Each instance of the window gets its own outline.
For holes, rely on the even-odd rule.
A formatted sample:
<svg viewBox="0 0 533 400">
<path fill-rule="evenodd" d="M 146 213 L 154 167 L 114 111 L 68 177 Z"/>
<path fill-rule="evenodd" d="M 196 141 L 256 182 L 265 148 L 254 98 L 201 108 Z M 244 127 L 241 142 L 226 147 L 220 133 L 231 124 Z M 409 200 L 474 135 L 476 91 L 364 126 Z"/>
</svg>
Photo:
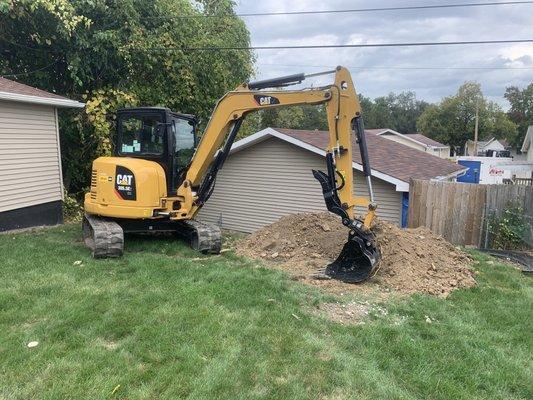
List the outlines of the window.
<svg viewBox="0 0 533 400">
<path fill-rule="evenodd" d="M 176 159 L 177 168 L 181 169 L 187 166 L 192 158 L 195 150 L 195 143 L 194 126 L 193 122 L 185 119 L 174 119 L 172 123 L 172 130 L 174 137 L 174 151 Z"/>
<path fill-rule="evenodd" d="M 136 155 L 143 154 L 154 154 L 158 155 L 163 153 L 164 149 L 164 134 L 165 130 L 160 115 L 147 115 L 143 116 L 135 115 L 126 115 L 119 120 L 119 127 L 121 134 L 120 153 Z"/>
</svg>

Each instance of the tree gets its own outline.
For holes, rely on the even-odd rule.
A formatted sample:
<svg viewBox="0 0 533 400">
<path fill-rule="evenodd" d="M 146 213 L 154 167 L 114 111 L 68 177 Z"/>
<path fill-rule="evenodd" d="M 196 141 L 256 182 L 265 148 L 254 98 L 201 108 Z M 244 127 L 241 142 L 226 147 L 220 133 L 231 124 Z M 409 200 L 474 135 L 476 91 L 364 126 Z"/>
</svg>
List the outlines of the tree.
<svg viewBox="0 0 533 400">
<path fill-rule="evenodd" d="M 390 128 L 403 133 L 413 133 L 416 129 L 416 120 L 428 106 L 426 102 L 417 100 L 414 92 L 403 92 L 399 94 L 391 93 L 387 96 L 377 98 L 373 101 L 367 97 L 359 94 L 359 99 L 363 113 L 365 128 Z M 239 134 L 240 139 L 267 127 L 274 127 L 294 129 L 317 130 L 328 130 L 326 110 L 324 105 L 315 106 L 307 105 L 287 108 L 272 108 L 247 116 Z"/>
<path fill-rule="evenodd" d="M 188 49 L 198 47 L 247 46 L 251 43 L 244 21 L 234 17 L 206 18 L 183 18 L 183 16 L 224 15 L 234 14 L 234 2 L 230 0 L 153 0 L 149 1 L 131 0 L 98 1 L 78 0 L 0 0 L 0 40 L 2 44 L 1 75 L 13 75 L 15 80 L 75 99 L 82 99 L 88 104 L 84 112 L 61 112 L 61 117 L 64 175 L 67 188 L 72 192 L 80 191 L 88 185 L 91 160 L 98 155 L 109 154 L 111 147 L 110 135 L 113 129 L 113 113 L 117 108 L 130 105 L 165 106 L 178 111 L 195 114 L 206 121 L 218 98 L 251 76 L 254 58 L 253 53 L 246 51 L 197 51 Z"/>
<path fill-rule="evenodd" d="M 402 92 L 398 94 L 392 93 L 386 96 L 376 98 L 373 102 L 368 98 L 360 95 L 360 100 L 366 128 L 388 128 L 393 129 L 401 133 L 411 133 L 416 132 L 416 122 L 418 118 L 428 106 L 427 102 L 417 100 L 414 92 Z"/>
<path fill-rule="evenodd" d="M 511 144 L 516 148 L 520 148 L 522 144 L 529 125 L 533 125 L 533 83 L 530 83 L 527 87 L 521 90 L 517 87 L 513 86 L 507 88 L 504 97 L 510 102 L 511 107 L 507 114 L 511 121 L 518 125 L 518 133 L 515 140 Z"/>
<path fill-rule="evenodd" d="M 245 119 L 238 136 L 239 138 L 243 138 L 268 127 L 293 129 L 316 130 L 327 130 L 328 128 L 325 106 L 321 105 L 306 105 L 302 106 L 297 106 L 277 108 L 271 108 L 248 114 Z"/>
<path fill-rule="evenodd" d="M 416 122 L 418 130 L 440 142 L 450 145 L 454 154 L 458 154 L 467 141 L 474 138 L 476 107 L 479 107 L 479 138 L 505 138 L 510 141 L 514 140 L 517 130 L 516 125 L 508 118 L 499 105 L 484 98 L 480 85 L 472 82 L 467 82 L 460 87 L 454 96 L 445 97 L 440 103 L 428 106 Z"/>
</svg>

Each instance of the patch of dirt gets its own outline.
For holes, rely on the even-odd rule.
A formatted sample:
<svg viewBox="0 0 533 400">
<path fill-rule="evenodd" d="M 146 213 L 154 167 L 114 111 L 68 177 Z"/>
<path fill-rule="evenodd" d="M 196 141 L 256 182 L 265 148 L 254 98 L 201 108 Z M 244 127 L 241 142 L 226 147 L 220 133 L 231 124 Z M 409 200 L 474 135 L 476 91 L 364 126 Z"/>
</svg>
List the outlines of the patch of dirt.
<svg viewBox="0 0 533 400">
<path fill-rule="evenodd" d="M 393 291 L 405 294 L 420 292 L 445 297 L 457 288 L 475 286 L 474 272 L 469 268 L 472 262 L 468 255 L 425 228 L 409 229 L 401 229 L 389 223 L 378 221 L 373 228 L 382 257 L 376 275 L 368 281 L 358 285 L 348 284 L 334 280 L 316 280 L 317 272 L 337 257 L 348 237 L 348 231 L 342 224 L 339 217 L 327 212 L 295 214 L 283 217 L 278 221 L 261 229 L 236 243 L 237 253 L 244 256 L 265 260 L 267 265 L 288 271 L 294 278 L 323 288 L 333 293 L 366 292 L 377 292 L 383 294 Z"/>
<path fill-rule="evenodd" d="M 118 344 L 116 342 L 102 338 L 97 338 L 95 342 L 96 345 L 104 348 L 107 350 L 111 351 L 116 349 L 118 346 Z"/>
<path fill-rule="evenodd" d="M 331 321 L 346 325 L 355 325 L 364 323 L 364 318 L 368 316 L 372 312 L 382 315 L 386 315 L 387 311 L 381 307 L 373 306 L 367 302 L 350 302 L 346 303 L 322 303 L 312 312 L 316 315 L 324 316 Z"/>
</svg>

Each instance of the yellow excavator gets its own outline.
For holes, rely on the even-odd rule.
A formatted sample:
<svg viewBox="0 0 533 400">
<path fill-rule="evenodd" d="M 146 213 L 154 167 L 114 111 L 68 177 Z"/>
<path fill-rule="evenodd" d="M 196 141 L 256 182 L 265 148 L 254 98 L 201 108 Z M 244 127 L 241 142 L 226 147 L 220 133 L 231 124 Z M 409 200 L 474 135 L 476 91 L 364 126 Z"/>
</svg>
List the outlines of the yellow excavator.
<svg viewBox="0 0 533 400">
<path fill-rule="evenodd" d="M 198 120 L 192 115 L 176 113 L 166 108 L 150 107 L 120 109 L 116 116 L 116 137 L 113 157 L 100 157 L 93 161 L 90 192 L 85 194 L 83 228 L 83 239 L 95 258 L 119 257 L 123 254 L 124 233 L 173 232 L 186 238 L 193 249 L 206 253 L 219 253 L 221 248 L 221 232 L 218 226 L 194 220 L 196 216 L 213 192 L 217 175 L 228 155 L 245 116 L 251 112 L 268 108 L 301 105 L 326 105 L 329 130 L 329 142 L 326 155 L 326 172 L 312 170 L 321 186 L 327 209 L 341 217 L 342 223 L 349 229 L 348 240 L 336 261 L 328 265 L 325 272 L 329 277 L 352 283 L 364 281 L 372 275 L 380 258 L 371 226 L 376 210 L 371 181 L 371 171 L 366 146 L 360 105 L 349 71 L 341 66 L 334 70 L 312 74 L 298 74 L 272 79 L 242 84 L 219 100 L 200 139 L 197 133 Z M 369 193 L 368 198 L 354 197 L 352 155 L 352 134 L 356 134 Z M 334 73 L 334 82 L 327 86 L 297 90 L 283 90 L 279 88 L 302 83 L 306 78 Z M 361 220 L 354 217 L 354 206 L 364 206 L 369 210 Z"/>
</svg>

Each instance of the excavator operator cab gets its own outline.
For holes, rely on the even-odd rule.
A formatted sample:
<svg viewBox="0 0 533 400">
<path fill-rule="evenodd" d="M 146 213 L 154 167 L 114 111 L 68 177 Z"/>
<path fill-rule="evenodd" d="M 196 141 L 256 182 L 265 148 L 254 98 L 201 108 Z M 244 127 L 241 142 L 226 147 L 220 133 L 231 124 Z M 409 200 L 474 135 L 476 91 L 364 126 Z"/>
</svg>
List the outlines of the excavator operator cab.
<svg viewBox="0 0 533 400">
<path fill-rule="evenodd" d="M 117 110 L 115 156 L 138 158 L 156 162 L 160 164 L 164 170 L 167 180 L 167 190 L 169 195 L 174 195 L 184 179 L 187 169 L 194 154 L 197 143 L 196 130 L 197 120 L 195 116 L 186 114 L 174 113 L 167 108 L 155 107 L 145 107 L 141 108 L 129 108 Z"/>
</svg>

